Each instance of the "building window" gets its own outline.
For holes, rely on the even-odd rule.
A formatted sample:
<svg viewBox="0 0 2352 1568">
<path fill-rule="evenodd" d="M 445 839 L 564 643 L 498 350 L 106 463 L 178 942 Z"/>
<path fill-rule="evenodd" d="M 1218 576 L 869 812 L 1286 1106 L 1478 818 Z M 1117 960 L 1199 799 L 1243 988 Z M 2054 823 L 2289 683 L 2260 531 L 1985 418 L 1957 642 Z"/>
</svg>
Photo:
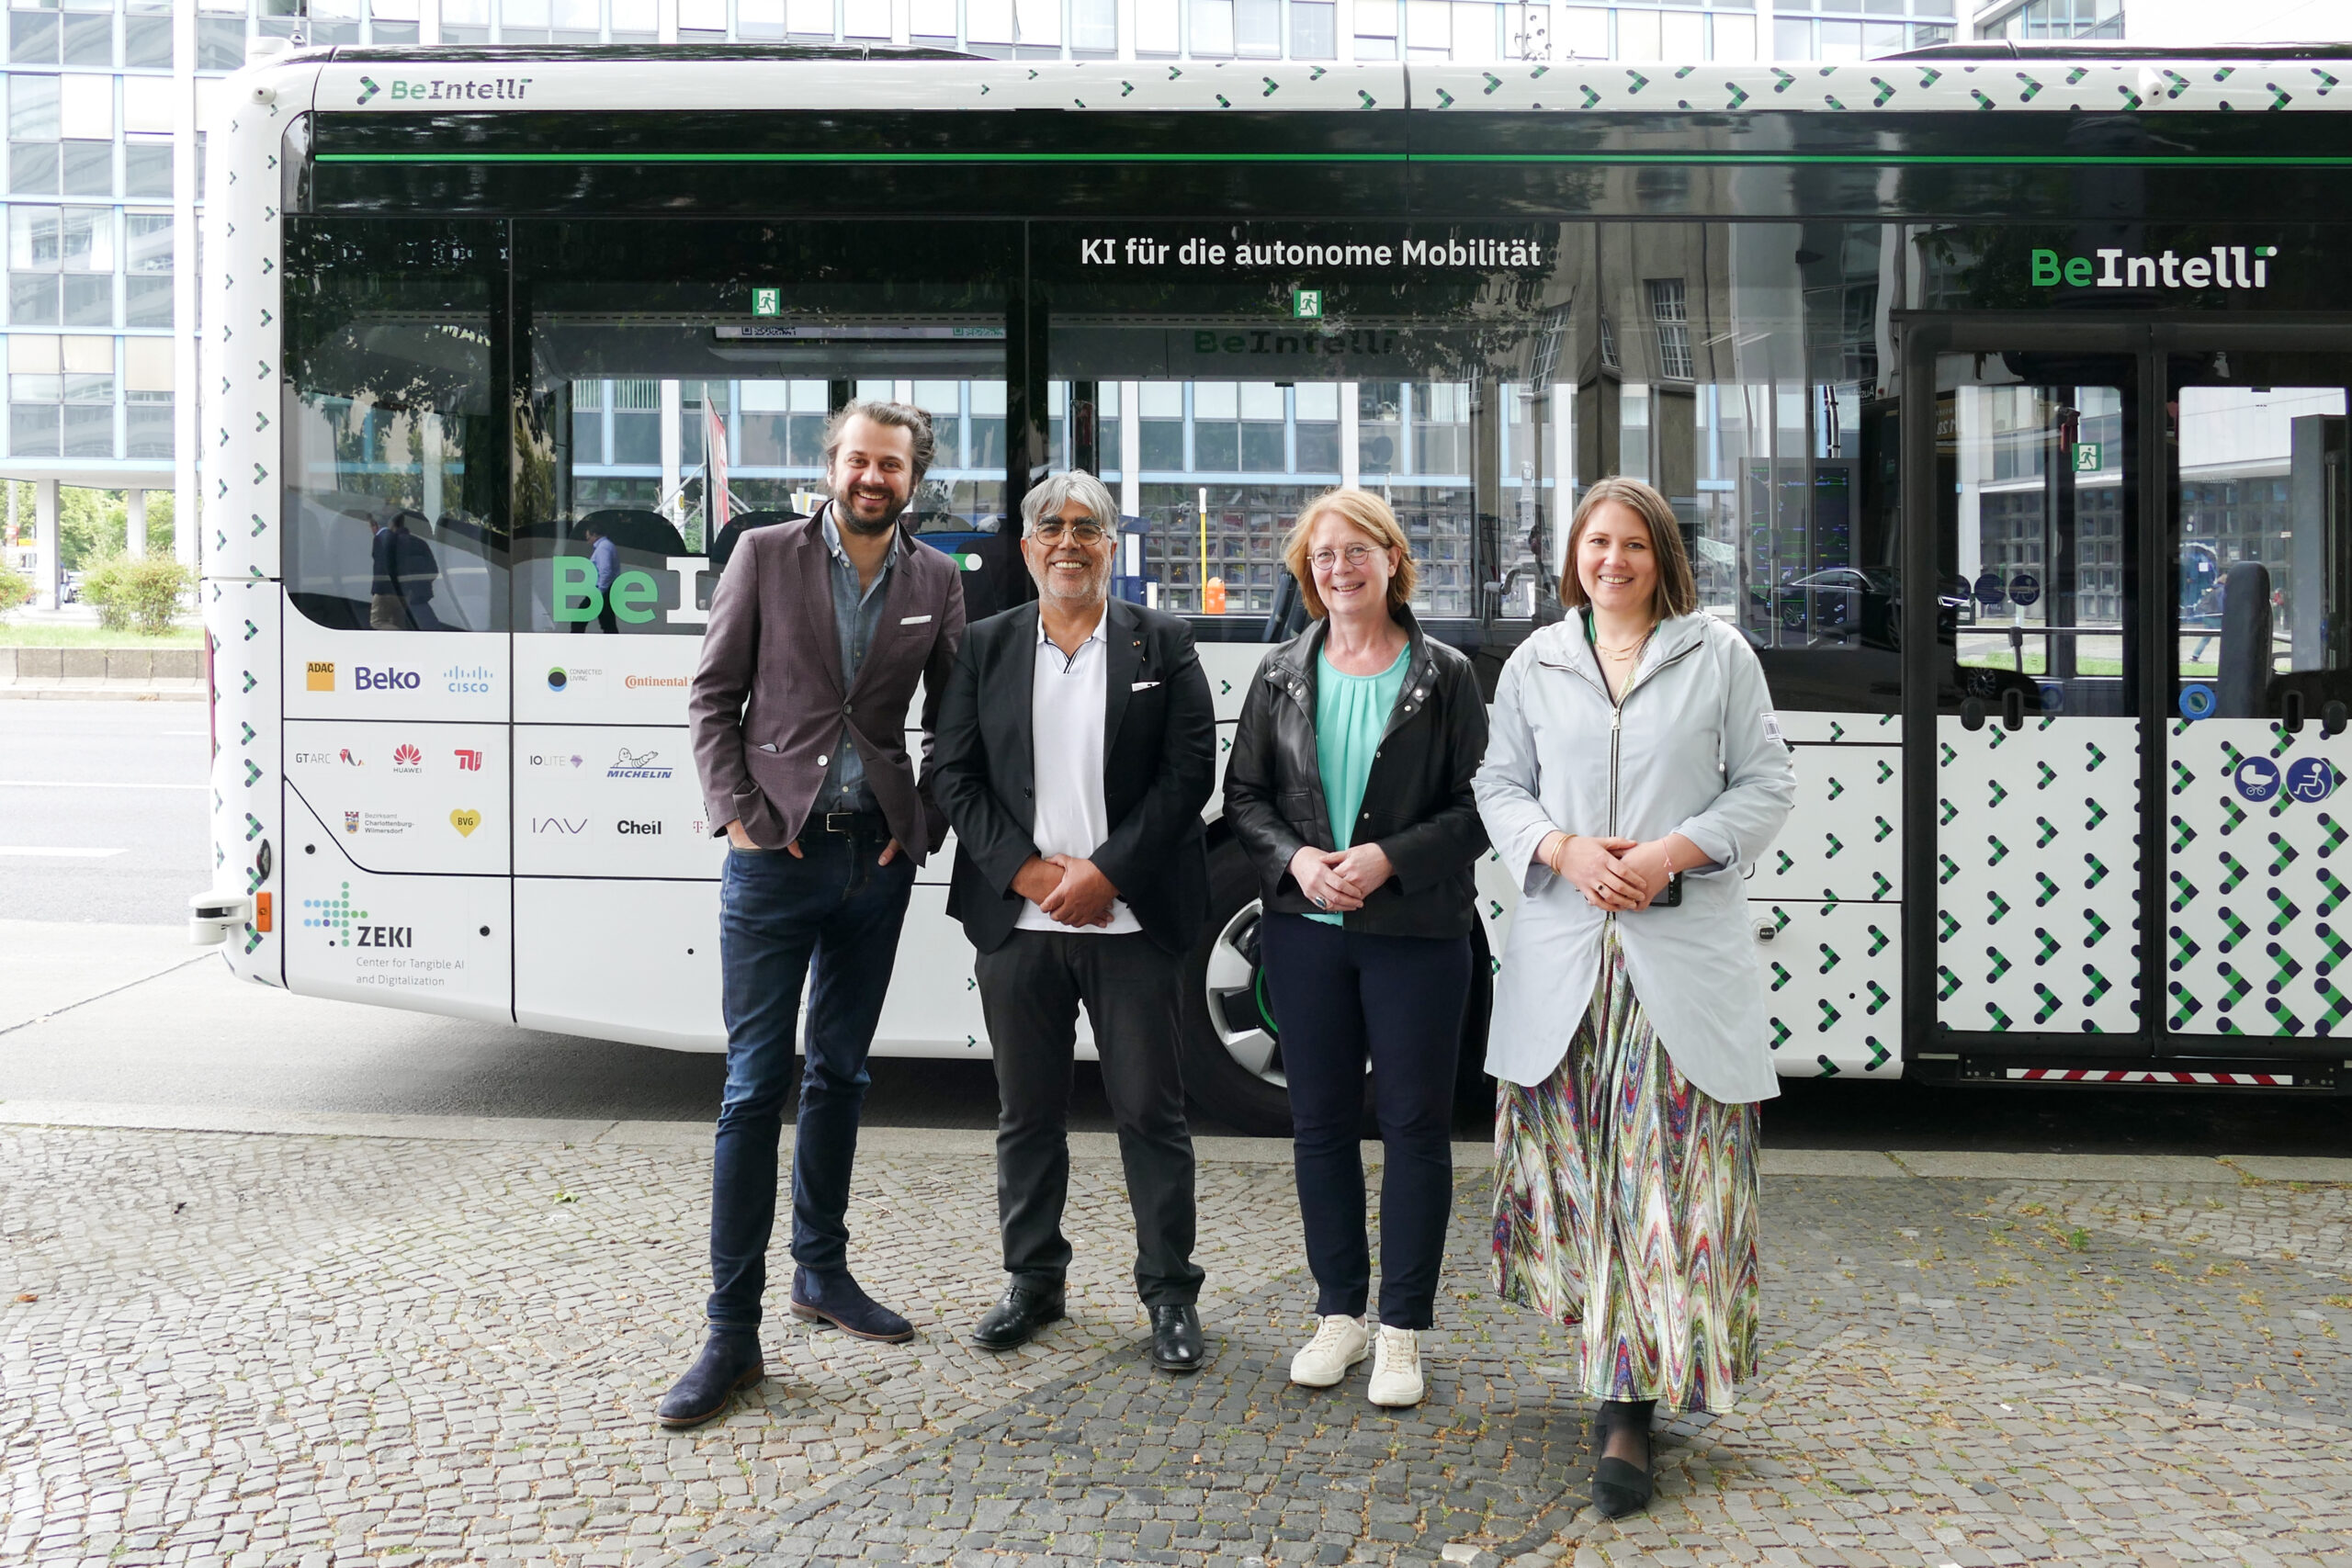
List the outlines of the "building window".
<svg viewBox="0 0 2352 1568">
<path fill-rule="evenodd" d="M 2034 41 L 2064 40 L 2087 38 L 2121 39 L 2123 35 L 2122 0 L 2030 0 L 1991 23 L 1979 23 L 1978 36 Z"/>
<path fill-rule="evenodd" d="M 1076 57 L 1115 56 L 1118 48 L 1116 0 L 1071 0 L 1071 51 Z"/>
<path fill-rule="evenodd" d="M 1281 0 L 1238 0 L 1234 8 L 1235 51 L 1240 56 L 1246 58 L 1281 58 L 1283 43 Z"/>
<path fill-rule="evenodd" d="M 125 431 L 125 458 L 168 461 L 174 455 L 173 415 L 173 339 L 150 337 L 124 339 Z"/>
<path fill-rule="evenodd" d="M 1190 32 L 1189 51 L 1193 58 L 1228 58 L 1235 53 L 1235 0 L 1190 0 L 1189 10 Z"/>
<path fill-rule="evenodd" d="M 1398 19 L 1399 0 L 1357 0 L 1354 9 L 1354 58 L 1364 61 L 1396 59 L 1398 54 Z"/>
<path fill-rule="evenodd" d="M 170 70 L 172 63 L 171 19 L 167 12 L 160 15 L 128 15 L 123 20 L 123 63 L 126 68 Z"/>
<path fill-rule="evenodd" d="M 173 323 L 173 276 L 175 265 L 173 219 L 171 213 L 130 211 L 125 214 L 125 326 L 169 328 Z"/>
<path fill-rule="evenodd" d="M 443 44 L 481 44 L 490 41 L 490 0 L 443 0 L 440 38 Z"/>
<path fill-rule="evenodd" d="M 1690 380 L 1694 378 L 1685 283 L 1682 278 L 1648 279 L 1645 286 L 1658 340 L 1659 376 L 1668 379 Z"/>
<path fill-rule="evenodd" d="M 244 64 L 246 28 L 245 6 L 235 0 L 199 0 L 199 14 L 197 23 L 197 68 L 200 71 L 235 71 Z"/>
<path fill-rule="evenodd" d="M 1315 0 L 1293 0 L 1290 8 L 1290 56 L 1302 60 L 1328 60 L 1336 58 L 1336 6 Z"/>
</svg>

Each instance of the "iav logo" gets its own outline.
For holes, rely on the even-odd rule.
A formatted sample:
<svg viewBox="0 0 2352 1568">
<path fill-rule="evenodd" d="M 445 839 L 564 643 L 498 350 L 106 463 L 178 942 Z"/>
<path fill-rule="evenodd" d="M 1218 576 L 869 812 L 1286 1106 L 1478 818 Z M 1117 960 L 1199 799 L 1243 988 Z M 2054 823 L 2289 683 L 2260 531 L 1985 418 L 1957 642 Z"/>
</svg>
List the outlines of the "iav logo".
<svg viewBox="0 0 2352 1568">
<path fill-rule="evenodd" d="M 2279 254 L 2277 245 L 2236 246 L 2214 245 L 2207 252 L 2183 255 L 2167 249 L 2155 255 L 2132 254 L 2120 248 L 2099 248 L 2093 257 L 2077 255 L 2062 259 L 2055 250 L 2037 249 L 2030 251 L 2030 281 L 2034 288 L 2058 287 L 2147 289 L 2267 288 L 2267 263 Z"/>
</svg>

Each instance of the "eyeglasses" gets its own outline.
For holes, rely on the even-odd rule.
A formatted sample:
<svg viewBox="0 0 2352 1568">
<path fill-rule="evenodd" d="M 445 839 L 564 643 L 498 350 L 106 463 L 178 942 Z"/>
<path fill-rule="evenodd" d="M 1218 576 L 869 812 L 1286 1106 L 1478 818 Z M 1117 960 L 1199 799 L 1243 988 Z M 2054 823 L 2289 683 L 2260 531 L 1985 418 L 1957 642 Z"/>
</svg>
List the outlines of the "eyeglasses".
<svg viewBox="0 0 2352 1568">
<path fill-rule="evenodd" d="M 1335 551 L 1328 547 L 1313 552 L 1308 558 L 1310 566 L 1317 571 L 1329 571 L 1343 556 L 1349 568 L 1358 569 L 1380 551 L 1376 547 L 1362 544 L 1355 544 L 1345 547 L 1344 551 Z"/>
<path fill-rule="evenodd" d="M 1057 544 L 1067 536 L 1079 544 L 1091 546 L 1102 542 L 1108 531 L 1102 523 L 1089 517 L 1067 522 L 1058 518 L 1050 518 L 1038 522 L 1031 531 L 1031 536 L 1049 545 Z"/>
</svg>

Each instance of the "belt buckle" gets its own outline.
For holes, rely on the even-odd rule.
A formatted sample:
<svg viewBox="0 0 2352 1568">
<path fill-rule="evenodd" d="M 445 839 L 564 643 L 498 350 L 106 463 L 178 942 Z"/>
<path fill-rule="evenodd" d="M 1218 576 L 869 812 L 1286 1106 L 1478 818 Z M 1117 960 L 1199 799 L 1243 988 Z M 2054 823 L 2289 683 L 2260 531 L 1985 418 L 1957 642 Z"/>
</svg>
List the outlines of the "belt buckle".
<svg viewBox="0 0 2352 1568">
<path fill-rule="evenodd" d="M 854 836 L 857 828 L 857 813 L 837 811 L 825 813 L 824 829 L 827 833 L 846 836 Z"/>
</svg>

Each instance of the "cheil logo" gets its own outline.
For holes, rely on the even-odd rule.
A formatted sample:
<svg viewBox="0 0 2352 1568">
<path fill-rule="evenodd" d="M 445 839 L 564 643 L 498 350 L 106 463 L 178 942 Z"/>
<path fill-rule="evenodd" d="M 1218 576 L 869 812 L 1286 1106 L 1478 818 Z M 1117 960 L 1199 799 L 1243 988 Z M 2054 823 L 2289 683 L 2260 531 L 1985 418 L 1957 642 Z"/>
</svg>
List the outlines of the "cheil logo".
<svg viewBox="0 0 2352 1568">
<path fill-rule="evenodd" d="M 2278 254 L 2276 245 L 2240 246 L 2214 245 L 2207 252 L 2183 255 L 2168 249 L 2155 255 L 2132 254 L 2120 248 L 2099 248 L 2094 253 L 2098 260 L 2081 254 L 2062 259 L 2055 250 L 2035 249 L 2030 254 L 2031 286 L 2114 288 L 2267 288 L 2267 262 Z"/>
</svg>

